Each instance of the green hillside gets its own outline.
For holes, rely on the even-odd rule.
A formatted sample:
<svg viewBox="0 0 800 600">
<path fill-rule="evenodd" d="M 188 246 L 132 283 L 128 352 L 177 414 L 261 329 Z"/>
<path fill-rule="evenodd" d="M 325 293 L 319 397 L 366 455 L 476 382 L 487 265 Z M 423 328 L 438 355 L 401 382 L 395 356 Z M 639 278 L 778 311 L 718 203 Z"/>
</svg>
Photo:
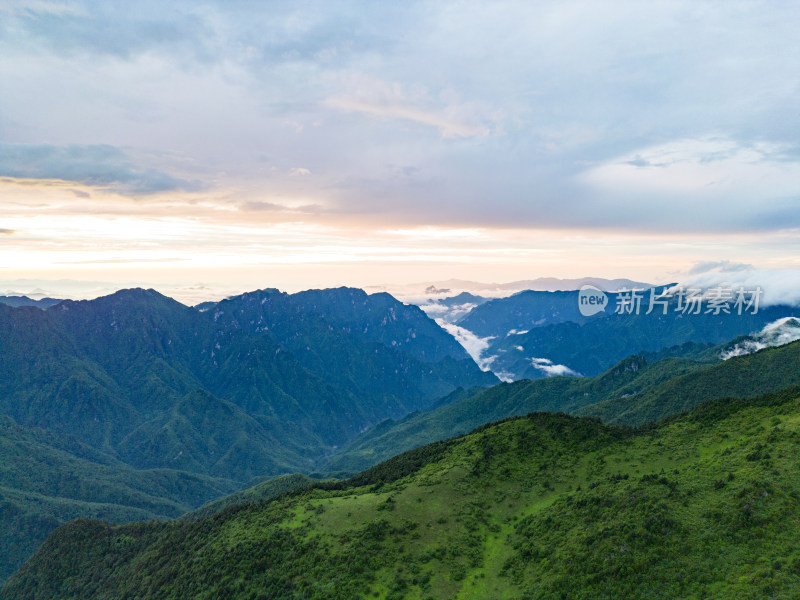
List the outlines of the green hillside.
<svg viewBox="0 0 800 600">
<path fill-rule="evenodd" d="M 88 301 L 62 301 L 48 308 L 0 304 L 0 418 L 6 419 L 0 434 L 0 485 L 4 510 L 0 518 L 0 582 L 11 573 L 57 525 L 75 517 L 101 517 L 114 521 L 174 517 L 267 476 L 315 470 L 316 462 L 372 424 L 430 406 L 460 386 L 490 385 L 498 380 L 491 374 L 482 372 L 456 341 L 418 308 L 406 306 L 390 296 L 343 288 L 290 295 L 271 290 L 234 297 L 200 311 L 151 290 L 131 289 Z"/>
<path fill-rule="evenodd" d="M 356 437 L 352 442 L 330 458 L 325 467 L 330 471 L 357 471 L 389 458 L 399 452 L 469 431 L 487 422 L 539 411 L 558 412 L 571 412 L 585 405 L 655 387 L 676 376 L 699 369 L 701 365 L 695 362 L 681 359 L 667 359 L 651 364 L 640 357 L 630 357 L 600 376 L 593 378 L 560 377 L 504 383 L 485 390 L 473 390 L 472 395 L 427 411 L 414 413 L 398 421 L 386 421 Z"/>
<path fill-rule="evenodd" d="M 253 477 L 311 468 L 314 461 L 332 446 L 341 445 L 362 430 L 390 416 L 395 418 L 426 407 L 460 386 L 490 385 L 498 380 L 479 369 L 457 342 L 416 307 L 406 306 L 384 293 L 370 296 L 359 290 L 337 289 L 290 295 L 268 290 L 234 297 L 200 313 L 152 290 L 125 290 L 91 301 L 64 301 L 46 310 L 30 307 L 11 308 L 0 303 L 0 411 L 22 425 L 42 427 L 74 436 L 137 467 L 181 468 L 246 481 Z M 215 439 L 209 440 L 208 424 L 213 420 Z"/>
<path fill-rule="evenodd" d="M 676 376 L 658 387 L 640 390 L 632 395 L 620 396 L 576 409 L 575 414 L 597 416 L 607 422 L 616 423 L 636 424 L 657 420 L 689 409 L 701 402 L 719 396 L 749 397 L 790 385 L 800 384 L 800 341 L 785 346 L 764 349 L 750 355 L 732 358 L 717 364 L 703 366 L 687 374 Z"/>
<path fill-rule="evenodd" d="M 560 377 L 504 383 L 485 390 L 476 390 L 467 398 L 454 397 L 455 401 L 428 411 L 413 413 L 398 421 L 386 421 L 363 433 L 329 459 L 325 466 L 328 471 L 358 471 L 406 450 L 469 431 L 486 422 L 538 411 L 562 412 L 601 417 L 605 422 L 636 425 L 657 420 L 685 411 L 707 400 L 722 396 L 748 397 L 800 384 L 800 341 L 784 346 L 760 351 L 753 354 L 711 363 L 673 357 L 651 362 L 640 356 L 628 357 L 601 375 L 591 378 Z M 700 353 L 705 361 L 715 353 L 706 349 Z"/>
<path fill-rule="evenodd" d="M 751 400 L 718 400 L 654 427 L 638 429 L 604 425 L 599 420 L 538 413 L 482 427 L 468 435 L 408 452 L 342 483 L 322 483 L 266 502 L 239 505 L 197 520 L 111 526 L 98 521 L 80 520 L 58 529 L 2 590 L 3 599 L 115 598 L 610 598 L 792 598 L 800 587 L 800 443 L 800 387 Z"/>
<path fill-rule="evenodd" d="M 236 482 L 223 478 L 214 478 L 171 469 L 137 470 L 70 437 L 39 429 L 18 426 L 8 417 L 0 415 L 0 531 L 2 535 L 2 551 L 0 555 L 0 575 L 7 576 L 22 564 L 57 526 L 79 517 L 98 518 L 113 522 L 173 518 L 198 505 L 233 491 L 238 487 Z"/>
<path fill-rule="evenodd" d="M 211 515 L 231 506 L 243 503 L 250 503 L 268 500 L 294 490 L 316 484 L 320 480 L 298 473 L 272 477 L 229 495 L 210 502 L 184 515 L 183 518 L 196 519 Z"/>
</svg>

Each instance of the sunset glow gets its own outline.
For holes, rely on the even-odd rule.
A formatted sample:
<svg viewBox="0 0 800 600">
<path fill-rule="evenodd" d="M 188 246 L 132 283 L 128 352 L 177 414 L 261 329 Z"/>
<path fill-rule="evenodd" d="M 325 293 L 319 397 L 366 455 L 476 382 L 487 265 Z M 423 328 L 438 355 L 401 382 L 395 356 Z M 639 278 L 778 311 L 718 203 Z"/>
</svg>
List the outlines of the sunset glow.
<svg viewBox="0 0 800 600">
<path fill-rule="evenodd" d="M 654 282 L 678 280 L 700 263 L 726 261 L 763 269 L 800 269 L 800 124 L 795 113 L 800 70 L 796 33 L 800 15 L 793 5 L 666 3 L 503 3 L 378 5 L 273 3 L 264 12 L 215 3 L 177 3 L 166 12 L 157 2 L 132 5 L 11 1 L 0 12 L 0 293 L 42 291 L 77 296 L 126 285 L 159 286 L 190 302 L 265 286 L 291 290 L 339 285 L 376 286 L 458 278 L 481 281 L 584 276 L 627 277 Z M 87 282 L 80 291 L 63 280 Z"/>
</svg>

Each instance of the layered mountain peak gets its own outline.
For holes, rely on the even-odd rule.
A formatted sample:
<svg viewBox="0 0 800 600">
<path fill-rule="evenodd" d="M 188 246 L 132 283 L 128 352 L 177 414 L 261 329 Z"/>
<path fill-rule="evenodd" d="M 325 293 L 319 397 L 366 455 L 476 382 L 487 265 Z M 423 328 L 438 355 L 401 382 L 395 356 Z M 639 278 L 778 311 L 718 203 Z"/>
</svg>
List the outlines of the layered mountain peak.
<svg viewBox="0 0 800 600">
<path fill-rule="evenodd" d="M 417 306 L 404 304 L 387 293 L 369 294 L 358 288 L 341 287 L 329 289 L 318 289 L 289 294 L 270 289 L 253 292 L 229 298 L 206 310 L 217 323 L 226 323 L 234 327 L 260 333 L 266 332 L 280 340 L 295 340 L 299 338 L 323 336 L 342 336 L 399 350 L 425 362 L 437 362 L 449 357 L 458 361 L 472 361 L 462 346 L 442 329 Z"/>
<path fill-rule="evenodd" d="M 192 310 L 179 302 L 153 289 L 133 288 L 119 290 L 108 295 L 89 300 L 64 300 L 49 310 L 54 314 L 65 313 L 76 313 L 94 317 L 112 314 L 120 315 L 169 314 L 183 313 L 187 314 Z"/>
</svg>

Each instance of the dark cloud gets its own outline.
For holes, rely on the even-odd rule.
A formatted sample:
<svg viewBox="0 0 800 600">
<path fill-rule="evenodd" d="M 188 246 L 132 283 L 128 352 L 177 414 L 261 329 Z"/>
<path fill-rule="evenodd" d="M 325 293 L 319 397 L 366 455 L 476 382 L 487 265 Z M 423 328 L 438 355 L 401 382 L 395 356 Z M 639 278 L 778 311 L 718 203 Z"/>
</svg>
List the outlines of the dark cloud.
<svg viewBox="0 0 800 600">
<path fill-rule="evenodd" d="M 166 191 L 196 191 L 200 187 L 198 183 L 175 177 L 161 170 L 139 165 L 126 151 L 109 145 L 78 145 L 58 146 L 46 144 L 10 144 L 0 142 L 0 176 L 28 179 L 55 179 L 69 181 L 100 188 L 126 195 L 145 195 Z"/>
</svg>

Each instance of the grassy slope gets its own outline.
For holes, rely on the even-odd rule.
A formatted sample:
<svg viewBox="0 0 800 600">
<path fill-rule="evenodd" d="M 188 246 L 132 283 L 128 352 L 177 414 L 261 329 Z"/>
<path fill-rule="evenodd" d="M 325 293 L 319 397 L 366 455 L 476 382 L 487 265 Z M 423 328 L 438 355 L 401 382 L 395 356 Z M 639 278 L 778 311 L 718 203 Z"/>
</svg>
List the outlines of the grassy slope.
<svg viewBox="0 0 800 600">
<path fill-rule="evenodd" d="M 247 502 L 256 502 L 268 500 L 291 491 L 318 483 L 319 480 L 299 473 L 270 477 L 264 481 L 208 503 L 184 515 L 184 518 L 195 519 L 209 516 L 231 506 Z"/>
<path fill-rule="evenodd" d="M 427 446 L 392 459 L 344 483 L 318 485 L 265 503 L 240 505 L 199 520 L 113 526 L 81 519 L 57 530 L 2 591 L 3 599 L 30 598 L 486 598 L 792 598 L 800 585 L 800 397 L 800 388 L 747 401 L 717 401 L 659 425 L 638 430 L 602 425 L 600 421 L 557 414 L 534 414 L 481 428 L 464 437 Z"/>
</svg>

